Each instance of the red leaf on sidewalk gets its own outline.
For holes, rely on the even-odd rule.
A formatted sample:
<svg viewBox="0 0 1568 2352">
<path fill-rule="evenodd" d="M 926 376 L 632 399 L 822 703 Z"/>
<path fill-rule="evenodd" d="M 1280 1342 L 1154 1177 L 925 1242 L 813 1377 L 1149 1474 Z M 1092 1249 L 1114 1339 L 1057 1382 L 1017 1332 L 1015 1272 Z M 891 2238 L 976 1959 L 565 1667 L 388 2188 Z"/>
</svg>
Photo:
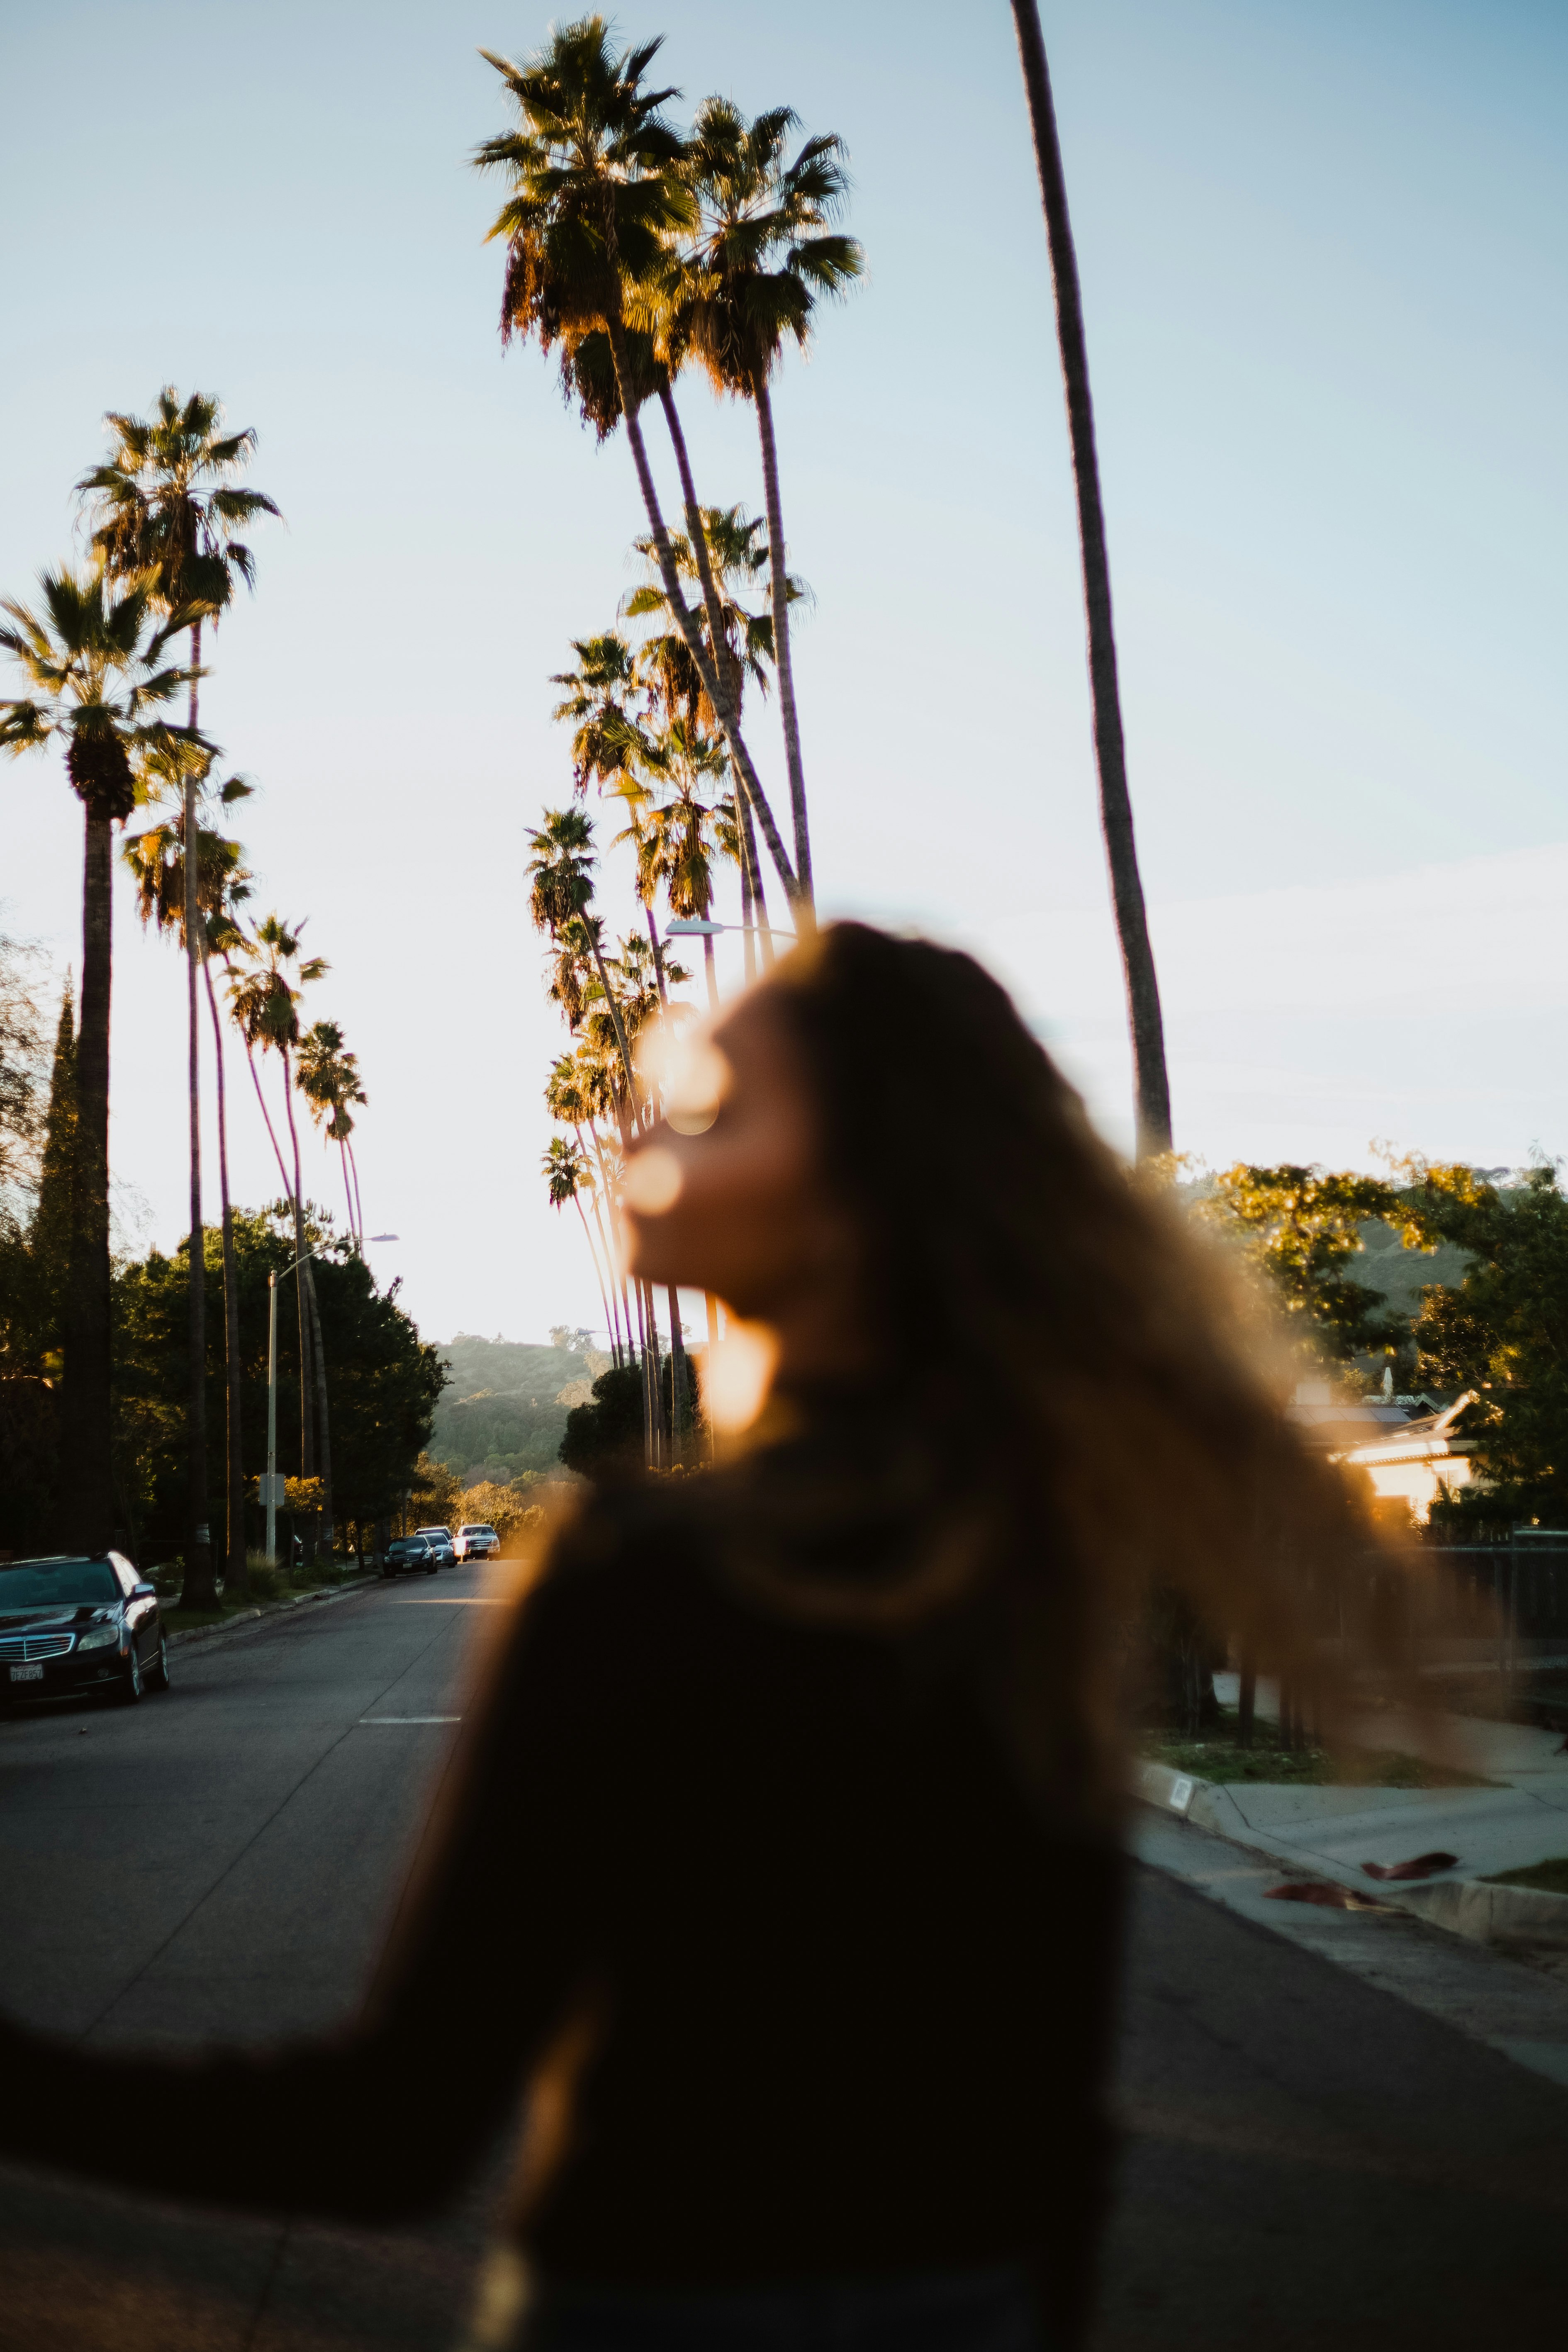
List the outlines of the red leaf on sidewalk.
<svg viewBox="0 0 1568 2352">
<path fill-rule="evenodd" d="M 1419 1879 L 1457 1865 L 1458 1856 L 1444 1852 L 1432 1852 L 1405 1862 L 1390 1865 L 1370 1863 L 1361 1865 L 1365 1875 L 1379 1881 L 1406 1881 Z"/>
<path fill-rule="evenodd" d="M 1289 1882 L 1265 1890 L 1266 1898 L 1299 1902 L 1335 1909 L 1383 1911 L 1388 1908 L 1358 1894 L 1354 1889 L 1323 1882 Z"/>
</svg>

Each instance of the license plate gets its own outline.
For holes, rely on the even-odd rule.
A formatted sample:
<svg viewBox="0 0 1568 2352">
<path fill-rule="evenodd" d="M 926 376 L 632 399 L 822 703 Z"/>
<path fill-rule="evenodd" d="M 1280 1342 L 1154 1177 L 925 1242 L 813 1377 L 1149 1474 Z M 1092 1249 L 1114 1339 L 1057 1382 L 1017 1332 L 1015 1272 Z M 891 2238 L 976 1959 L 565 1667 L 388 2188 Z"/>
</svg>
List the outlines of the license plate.
<svg viewBox="0 0 1568 2352">
<path fill-rule="evenodd" d="M 13 1664 L 10 1668 L 10 1679 L 12 1683 L 40 1682 L 44 1679 L 44 1667 L 40 1663 L 39 1664 Z"/>
</svg>

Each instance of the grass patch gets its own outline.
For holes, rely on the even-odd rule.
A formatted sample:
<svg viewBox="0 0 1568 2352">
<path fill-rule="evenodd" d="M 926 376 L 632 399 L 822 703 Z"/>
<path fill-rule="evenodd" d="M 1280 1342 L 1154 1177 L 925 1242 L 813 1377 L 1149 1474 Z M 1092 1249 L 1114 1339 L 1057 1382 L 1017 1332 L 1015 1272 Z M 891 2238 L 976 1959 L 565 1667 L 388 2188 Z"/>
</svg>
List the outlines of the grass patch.
<svg viewBox="0 0 1568 2352">
<path fill-rule="evenodd" d="M 1531 1866 L 1492 1874 L 1484 1883 L 1521 1886 L 1568 1896 L 1568 1856 L 1559 1856 Z"/>
<path fill-rule="evenodd" d="M 1238 1745 L 1235 1710 L 1222 1709 L 1220 1720 L 1201 1739 L 1156 1732 L 1146 1735 L 1140 1748 L 1143 1758 L 1186 1775 L 1221 1784 L 1252 1782 L 1282 1785 L 1418 1789 L 1496 1786 L 1484 1777 L 1429 1762 L 1397 1750 L 1349 1749 L 1333 1753 L 1320 1748 L 1286 1749 L 1274 1743 L 1274 1725 L 1259 1721 L 1250 1748 Z"/>
<path fill-rule="evenodd" d="M 358 1578 L 360 1572 L 356 1559 L 319 1567 L 314 1571 L 299 1570 L 292 1578 L 283 1566 L 273 1567 L 261 1558 L 253 1556 L 247 1562 L 247 1591 L 243 1595 L 224 1591 L 216 1610 L 184 1610 L 178 1605 L 184 1574 L 177 1569 L 168 1572 L 159 1571 L 153 1580 L 159 1587 L 163 1624 L 170 1633 L 217 1626 L 258 1610 L 265 1611 L 304 1593 L 330 1590 Z"/>
</svg>

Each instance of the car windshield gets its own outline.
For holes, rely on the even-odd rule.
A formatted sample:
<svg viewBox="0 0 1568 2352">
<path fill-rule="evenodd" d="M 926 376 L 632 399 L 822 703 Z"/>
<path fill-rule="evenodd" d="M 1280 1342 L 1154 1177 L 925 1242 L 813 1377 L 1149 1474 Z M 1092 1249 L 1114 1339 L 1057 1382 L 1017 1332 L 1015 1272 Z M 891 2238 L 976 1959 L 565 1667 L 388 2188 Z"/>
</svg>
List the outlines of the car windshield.
<svg viewBox="0 0 1568 2352">
<path fill-rule="evenodd" d="M 389 1549 L 395 1552 L 406 1552 L 415 1551 L 425 1548 L 422 1538 L 399 1538 L 394 1540 Z"/>
<path fill-rule="evenodd" d="M 20 1562 L 0 1567 L 0 1614 L 47 1606 L 68 1607 L 110 1603 L 121 1599 L 121 1588 L 109 1561 L 79 1559 Z"/>
</svg>

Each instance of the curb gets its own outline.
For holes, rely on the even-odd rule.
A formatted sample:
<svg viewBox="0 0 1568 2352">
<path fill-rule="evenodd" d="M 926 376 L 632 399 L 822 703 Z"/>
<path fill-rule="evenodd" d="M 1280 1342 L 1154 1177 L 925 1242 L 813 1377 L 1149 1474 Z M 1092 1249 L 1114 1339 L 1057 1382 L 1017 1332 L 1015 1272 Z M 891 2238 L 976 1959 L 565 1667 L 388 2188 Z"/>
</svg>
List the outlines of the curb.
<svg viewBox="0 0 1568 2352">
<path fill-rule="evenodd" d="M 1137 1767 L 1132 1794 L 1154 1810 L 1176 1816 L 1281 1865 L 1296 1877 L 1310 1877 L 1342 1885 L 1381 1905 L 1394 1906 L 1461 1937 L 1501 1949 L 1568 1949 L 1568 1896 L 1535 1889 L 1446 1876 L 1424 1883 L 1372 1882 L 1352 1866 L 1338 1864 L 1268 1838 L 1246 1822 L 1228 1789 L 1152 1762 Z"/>
<path fill-rule="evenodd" d="M 300 1593 L 284 1601 L 238 1612 L 231 1619 L 210 1626 L 188 1628 L 167 1635 L 168 1647 L 172 1650 L 195 1644 L 226 1644 L 230 1640 L 241 1638 L 307 1604 L 331 1605 L 380 1580 L 369 1572 L 336 1587 Z"/>
</svg>

